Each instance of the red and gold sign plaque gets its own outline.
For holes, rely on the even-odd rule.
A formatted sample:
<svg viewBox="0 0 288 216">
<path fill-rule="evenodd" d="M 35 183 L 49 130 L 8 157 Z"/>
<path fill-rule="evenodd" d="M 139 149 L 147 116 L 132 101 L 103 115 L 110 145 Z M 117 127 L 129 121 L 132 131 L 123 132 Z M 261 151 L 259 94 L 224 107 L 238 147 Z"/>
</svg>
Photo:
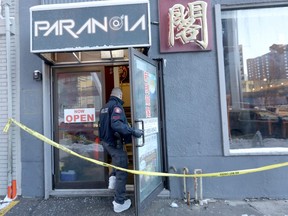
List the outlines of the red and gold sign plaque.
<svg viewBox="0 0 288 216">
<path fill-rule="evenodd" d="M 196 1 L 190 0 L 159 0 L 159 10 L 160 32 L 160 53 L 175 52 L 204 51 L 211 50 L 213 38 L 212 37 L 212 15 L 211 4 L 210 0 L 200 0 Z"/>
</svg>

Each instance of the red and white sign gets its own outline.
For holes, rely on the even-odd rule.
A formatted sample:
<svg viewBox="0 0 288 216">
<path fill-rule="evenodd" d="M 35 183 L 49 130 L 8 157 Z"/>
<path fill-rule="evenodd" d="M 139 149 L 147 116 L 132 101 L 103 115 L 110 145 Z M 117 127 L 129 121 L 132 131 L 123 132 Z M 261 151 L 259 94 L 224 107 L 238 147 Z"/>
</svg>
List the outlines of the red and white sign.
<svg viewBox="0 0 288 216">
<path fill-rule="evenodd" d="M 67 123 L 82 123 L 91 122 L 95 122 L 96 117 L 95 114 L 95 108 L 81 108 L 79 109 L 65 109 L 64 112 L 64 122 Z"/>
</svg>

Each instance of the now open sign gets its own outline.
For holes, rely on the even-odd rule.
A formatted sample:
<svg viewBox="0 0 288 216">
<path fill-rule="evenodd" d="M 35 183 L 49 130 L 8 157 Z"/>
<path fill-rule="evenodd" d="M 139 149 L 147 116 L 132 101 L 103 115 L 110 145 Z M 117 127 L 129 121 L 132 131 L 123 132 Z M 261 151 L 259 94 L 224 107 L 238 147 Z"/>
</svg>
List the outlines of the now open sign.
<svg viewBox="0 0 288 216">
<path fill-rule="evenodd" d="M 95 122 L 95 108 L 82 108 L 78 109 L 65 109 L 64 112 L 64 122 L 67 123 L 80 123 Z"/>
</svg>

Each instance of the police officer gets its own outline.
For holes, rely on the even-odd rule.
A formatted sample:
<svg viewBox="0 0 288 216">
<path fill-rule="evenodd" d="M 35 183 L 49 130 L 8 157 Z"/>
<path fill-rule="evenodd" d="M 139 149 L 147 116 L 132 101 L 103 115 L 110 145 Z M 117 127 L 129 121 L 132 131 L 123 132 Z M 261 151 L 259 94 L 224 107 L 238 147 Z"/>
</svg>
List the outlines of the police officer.
<svg viewBox="0 0 288 216">
<path fill-rule="evenodd" d="M 113 88 L 108 102 L 104 105 L 100 111 L 99 124 L 99 136 L 102 144 L 104 148 L 112 158 L 112 164 L 115 166 L 127 169 L 128 167 L 128 161 L 127 152 L 123 148 L 123 144 L 131 142 L 131 135 L 139 138 L 143 135 L 143 131 L 141 130 L 130 127 L 127 121 L 125 113 L 123 108 L 122 93 L 121 89 L 116 87 L 117 88 Z M 126 210 L 130 208 L 131 204 L 131 200 L 126 198 L 126 185 L 127 181 L 128 173 L 117 169 L 114 170 L 116 176 L 115 193 L 114 197 L 113 206 L 114 211 L 118 213 Z"/>
</svg>

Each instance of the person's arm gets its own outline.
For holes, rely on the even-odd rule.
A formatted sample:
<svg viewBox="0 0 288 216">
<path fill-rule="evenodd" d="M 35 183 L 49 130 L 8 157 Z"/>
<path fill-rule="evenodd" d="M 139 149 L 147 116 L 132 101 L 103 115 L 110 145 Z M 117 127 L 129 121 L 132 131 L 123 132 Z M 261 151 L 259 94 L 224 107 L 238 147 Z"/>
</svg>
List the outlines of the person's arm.
<svg viewBox="0 0 288 216">
<path fill-rule="evenodd" d="M 127 124 L 125 124 L 125 114 L 121 108 L 117 106 L 116 105 L 113 109 L 111 116 L 111 128 L 116 132 L 120 133 L 122 135 L 131 135 L 132 133 L 132 128 Z"/>
<path fill-rule="evenodd" d="M 136 137 L 140 137 L 143 135 L 143 131 L 142 131 L 138 129 L 134 129 L 127 124 L 126 121 L 125 113 L 124 112 L 120 107 L 116 106 L 115 106 L 112 112 L 111 117 L 111 128 L 116 132 L 120 133 L 120 134 L 125 136 L 130 135 L 132 135 Z"/>
</svg>

